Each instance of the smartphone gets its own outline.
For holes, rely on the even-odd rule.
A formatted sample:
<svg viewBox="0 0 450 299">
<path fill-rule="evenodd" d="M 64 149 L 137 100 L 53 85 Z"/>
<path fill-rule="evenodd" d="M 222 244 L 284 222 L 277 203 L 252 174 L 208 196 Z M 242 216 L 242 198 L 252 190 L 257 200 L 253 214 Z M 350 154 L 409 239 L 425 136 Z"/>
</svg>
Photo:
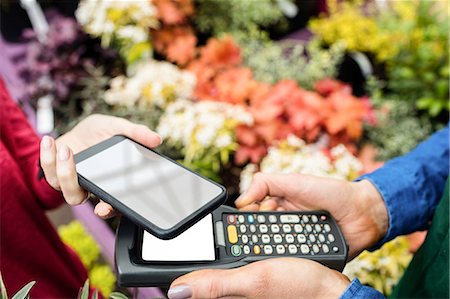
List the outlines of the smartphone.
<svg viewBox="0 0 450 299">
<path fill-rule="evenodd" d="M 226 199 L 226 188 L 198 174 L 176 162 L 133 140 L 121 135 L 116 135 L 75 155 L 76 168 L 80 185 L 87 190 L 111 205 L 131 220 L 155 236 L 161 239 L 170 239 L 176 237 L 222 204 Z"/>
</svg>

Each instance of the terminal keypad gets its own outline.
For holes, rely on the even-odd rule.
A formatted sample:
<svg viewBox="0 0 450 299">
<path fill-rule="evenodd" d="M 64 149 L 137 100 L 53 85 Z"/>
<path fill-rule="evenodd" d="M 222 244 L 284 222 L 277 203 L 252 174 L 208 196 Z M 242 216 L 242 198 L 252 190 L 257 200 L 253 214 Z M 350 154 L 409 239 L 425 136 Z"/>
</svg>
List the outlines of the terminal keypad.
<svg viewBox="0 0 450 299">
<path fill-rule="evenodd" d="M 338 254 L 342 245 L 338 243 L 337 228 L 334 229 L 328 215 L 324 214 L 314 214 L 288 213 L 263 213 L 265 214 L 251 213 L 223 214 L 223 222 L 225 226 L 226 238 L 226 242 L 229 247 L 228 253 L 235 257 L 268 255 L 275 256 L 303 256 L 326 255 Z"/>
</svg>

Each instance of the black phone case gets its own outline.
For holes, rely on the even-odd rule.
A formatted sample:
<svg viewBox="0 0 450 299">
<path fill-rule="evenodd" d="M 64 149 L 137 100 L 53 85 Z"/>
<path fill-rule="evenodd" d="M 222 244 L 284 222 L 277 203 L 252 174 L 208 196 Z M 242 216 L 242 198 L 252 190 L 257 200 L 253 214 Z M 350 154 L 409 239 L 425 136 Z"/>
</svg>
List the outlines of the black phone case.
<svg viewBox="0 0 450 299">
<path fill-rule="evenodd" d="M 221 221 L 224 213 L 242 213 L 233 208 L 225 206 L 222 206 L 212 213 L 213 223 L 214 238 L 216 246 L 216 261 L 174 262 L 159 262 L 155 261 L 151 262 L 142 260 L 142 250 L 143 230 L 126 218 L 122 218 L 117 231 L 115 249 L 115 260 L 118 285 L 122 287 L 149 287 L 156 286 L 163 287 L 167 286 L 175 279 L 180 276 L 195 270 L 206 269 L 227 269 L 234 268 L 246 265 L 251 262 L 274 257 L 261 255 L 257 258 L 253 256 L 233 257 L 228 254 L 226 247 L 217 245 L 215 221 Z M 340 253 L 336 254 L 331 254 L 327 256 L 306 256 L 300 257 L 311 259 L 331 268 L 342 271 L 346 263 L 348 251 L 348 247 L 346 243 L 343 235 L 333 218 L 327 212 L 321 211 L 313 212 L 298 212 L 302 214 L 315 214 L 320 213 L 329 216 L 330 224 L 337 233 L 337 237 L 339 240 Z M 252 212 L 256 214 L 285 214 L 291 212 Z M 290 257 L 296 257 L 295 254 Z"/>
<path fill-rule="evenodd" d="M 130 140 L 161 156 L 172 163 L 174 163 L 198 176 L 219 187 L 223 191 L 220 195 L 212 199 L 202 207 L 181 221 L 170 229 L 162 229 L 140 215 L 134 212 L 115 198 L 78 173 L 79 184 L 85 189 L 111 205 L 119 211 L 125 216 L 160 239 L 171 239 L 179 235 L 208 214 L 225 202 L 227 196 L 226 189 L 222 186 L 213 181 L 198 174 L 169 158 L 133 140 L 121 135 L 116 135 L 75 155 L 74 158 L 76 164 L 114 145 L 126 139 Z"/>
</svg>

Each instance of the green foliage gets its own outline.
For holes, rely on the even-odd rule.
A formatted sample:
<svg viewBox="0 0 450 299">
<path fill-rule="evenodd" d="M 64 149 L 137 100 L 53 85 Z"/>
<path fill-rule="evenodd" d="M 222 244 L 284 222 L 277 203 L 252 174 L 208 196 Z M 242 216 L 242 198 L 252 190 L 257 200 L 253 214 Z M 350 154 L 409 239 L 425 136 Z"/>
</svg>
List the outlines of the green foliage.
<svg viewBox="0 0 450 299">
<path fill-rule="evenodd" d="M 36 282 L 34 281 L 32 281 L 19 290 L 12 298 L 13 299 L 29 299 L 30 297 L 29 293 Z"/>
<path fill-rule="evenodd" d="M 20 289 L 12 298 L 13 299 L 29 299 L 30 297 L 29 292 L 30 294 L 31 289 L 34 285 L 36 282 L 37 281 L 33 281 L 31 282 L 30 282 Z M 0 274 L 0 283 L 1 295 L 1 299 L 8 299 L 7 291 L 6 290 L 1 273 Z"/>
<path fill-rule="evenodd" d="M 110 298 L 113 299 L 128 299 L 128 297 L 121 293 L 117 292 L 114 292 L 110 294 Z"/>
<path fill-rule="evenodd" d="M 3 279 L 1 273 L 0 274 L 0 283 L 1 295 L 1 299 L 6 299 L 8 298 L 6 288 L 4 284 Z"/>
<path fill-rule="evenodd" d="M 224 33 L 229 33 L 233 34 L 238 32 L 253 33 L 263 30 L 275 25 L 286 26 L 287 22 L 276 0 L 196 0 L 196 11 L 195 24 L 198 30 L 202 33 L 217 36 Z"/>
<path fill-rule="evenodd" d="M 258 40 L 243 40 L 240 44 L 243 50 L 245 64 L 252 69 L 255 79 L 272 84 L 284 79 L 291 79 L 297 81 L 300 86 L 307 89 L 312 89 L 315 82 L 326 77 L 335 77 L 338 65 L 342 60 L 345 49 L 343 43 L 335 43 L 330 48 L 326 49 L 321 48 L 318 40 L 313 40 L 306 44 L 290 41 L 279 42 L 267 41 L 263 42 Z"/>
<path fill-rule="evenodd" d="M 378 111 L 377 117 L 379 122 L 377 126 L 366 127 L 367 134 L 366 136 L 378 149 L 378 159 L 385 161 L 406 154 L 432 133 L 432 126 L 429 118 L 418 116 L 415 109 L 409 102 L 398 99 L 392 99 L 388 100 L 384 99 L 379 101 L 377 105 Z"/>
<path fill-rule="evenodd" d="M 398 52 L 394 57 L 386 62 L 387 67 L 388 85 L 389 90 L 394 94 L 402 95 L 415 104 L 419 110 L 424 110 L 432 119 L 450 109 L 449 96 L 449 45 L 448 41 L 449 35 L 449 17 L 448 12 L 449 6 L 448 2 L 430 1 L 407 1 L 394 4 L 392 13 L 381 18 L 379 22 L 387 31 L 395 32 L 398 36 Z"/>
<path fill-rule="evenodd" d="M 116 279 L 111 269 L 108 265 L 99 262 L 100 254 L 100 249 L 93 238 L 86 232 L 82 224 L 78 221 L 73 221 L 67 225 L 61 226 L 57 229 L 60 236 L 63 241 L 76 252 L 87 269 L 89 277 L 94 287 L 99 289 L 102 295 L 106 297 L 114 290 Z M 89 285 L 88 280 L 85 285 Z"/>
<path fill-rule="evenodd" d="M 88 299 L 89 293 L 89 279 L 87 279 L 84 284 L 79 295 L 79 298 L 82 299 Z"/>
</svg>

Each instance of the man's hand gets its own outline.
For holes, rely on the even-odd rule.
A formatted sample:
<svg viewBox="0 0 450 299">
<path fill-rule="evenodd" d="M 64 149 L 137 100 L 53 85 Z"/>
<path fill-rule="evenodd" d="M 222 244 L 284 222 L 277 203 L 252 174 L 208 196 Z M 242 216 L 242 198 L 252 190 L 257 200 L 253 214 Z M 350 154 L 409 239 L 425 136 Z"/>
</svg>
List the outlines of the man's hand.
<svg viewBox="0 0 450 299">
<path fill-rule="evenodd" d="M 153 132 L 145 126 L 132 123 L 126 119 L 103 115 L 92 115 L 82 121 L 70 131 L 55 140 L 48 136 L 43 137 L 41 141 L 40 161 L 47 181 L 54 189 L 61 190 L 66 201 L 71 205 L 76 205 L 81 203 L 87 198 L 88 193 L 79 186 L 77 176 L 73 155 L 89 147 L 107 139 L 115 135 L 124 135 L 149 147 L 156 147 L 161 143 L 161 139 L 159 135 Z M 95 207 L 95 213 L 101 217 L 105 218 L 110 217 L 113 213 L 113 208 L 108 204 L 101 202 Z"/>
<path fill-rule="evenodd" d="M 279 258 L 260 261 L 238 268 L 227 270 L 201 270 L 190 273 L 177 279 L 172 283 L 168 292 L 168 298 L 173 299 L 198 298 L 256 298 L 278 299 L 289 298 L 338 298 L 345 290 L 350 283 L 347 277 L 316 262 L 299 258 Z"/>
<path fill-rule="evenodd" d="M 349 246 L 349 256 L 351 260 L 365 249 L 373 245 L 386 234 L 388 226 L 388 213 L 384 201 L 376 189 L 369 181 L 351 182 L 297 174 L 265 174 L 257 173 L 254 177 L 249 189 L 237 199 L 235 205 L 243 210 L 326 210 L 335 218 L 343 233 Z"/>
</svg>

